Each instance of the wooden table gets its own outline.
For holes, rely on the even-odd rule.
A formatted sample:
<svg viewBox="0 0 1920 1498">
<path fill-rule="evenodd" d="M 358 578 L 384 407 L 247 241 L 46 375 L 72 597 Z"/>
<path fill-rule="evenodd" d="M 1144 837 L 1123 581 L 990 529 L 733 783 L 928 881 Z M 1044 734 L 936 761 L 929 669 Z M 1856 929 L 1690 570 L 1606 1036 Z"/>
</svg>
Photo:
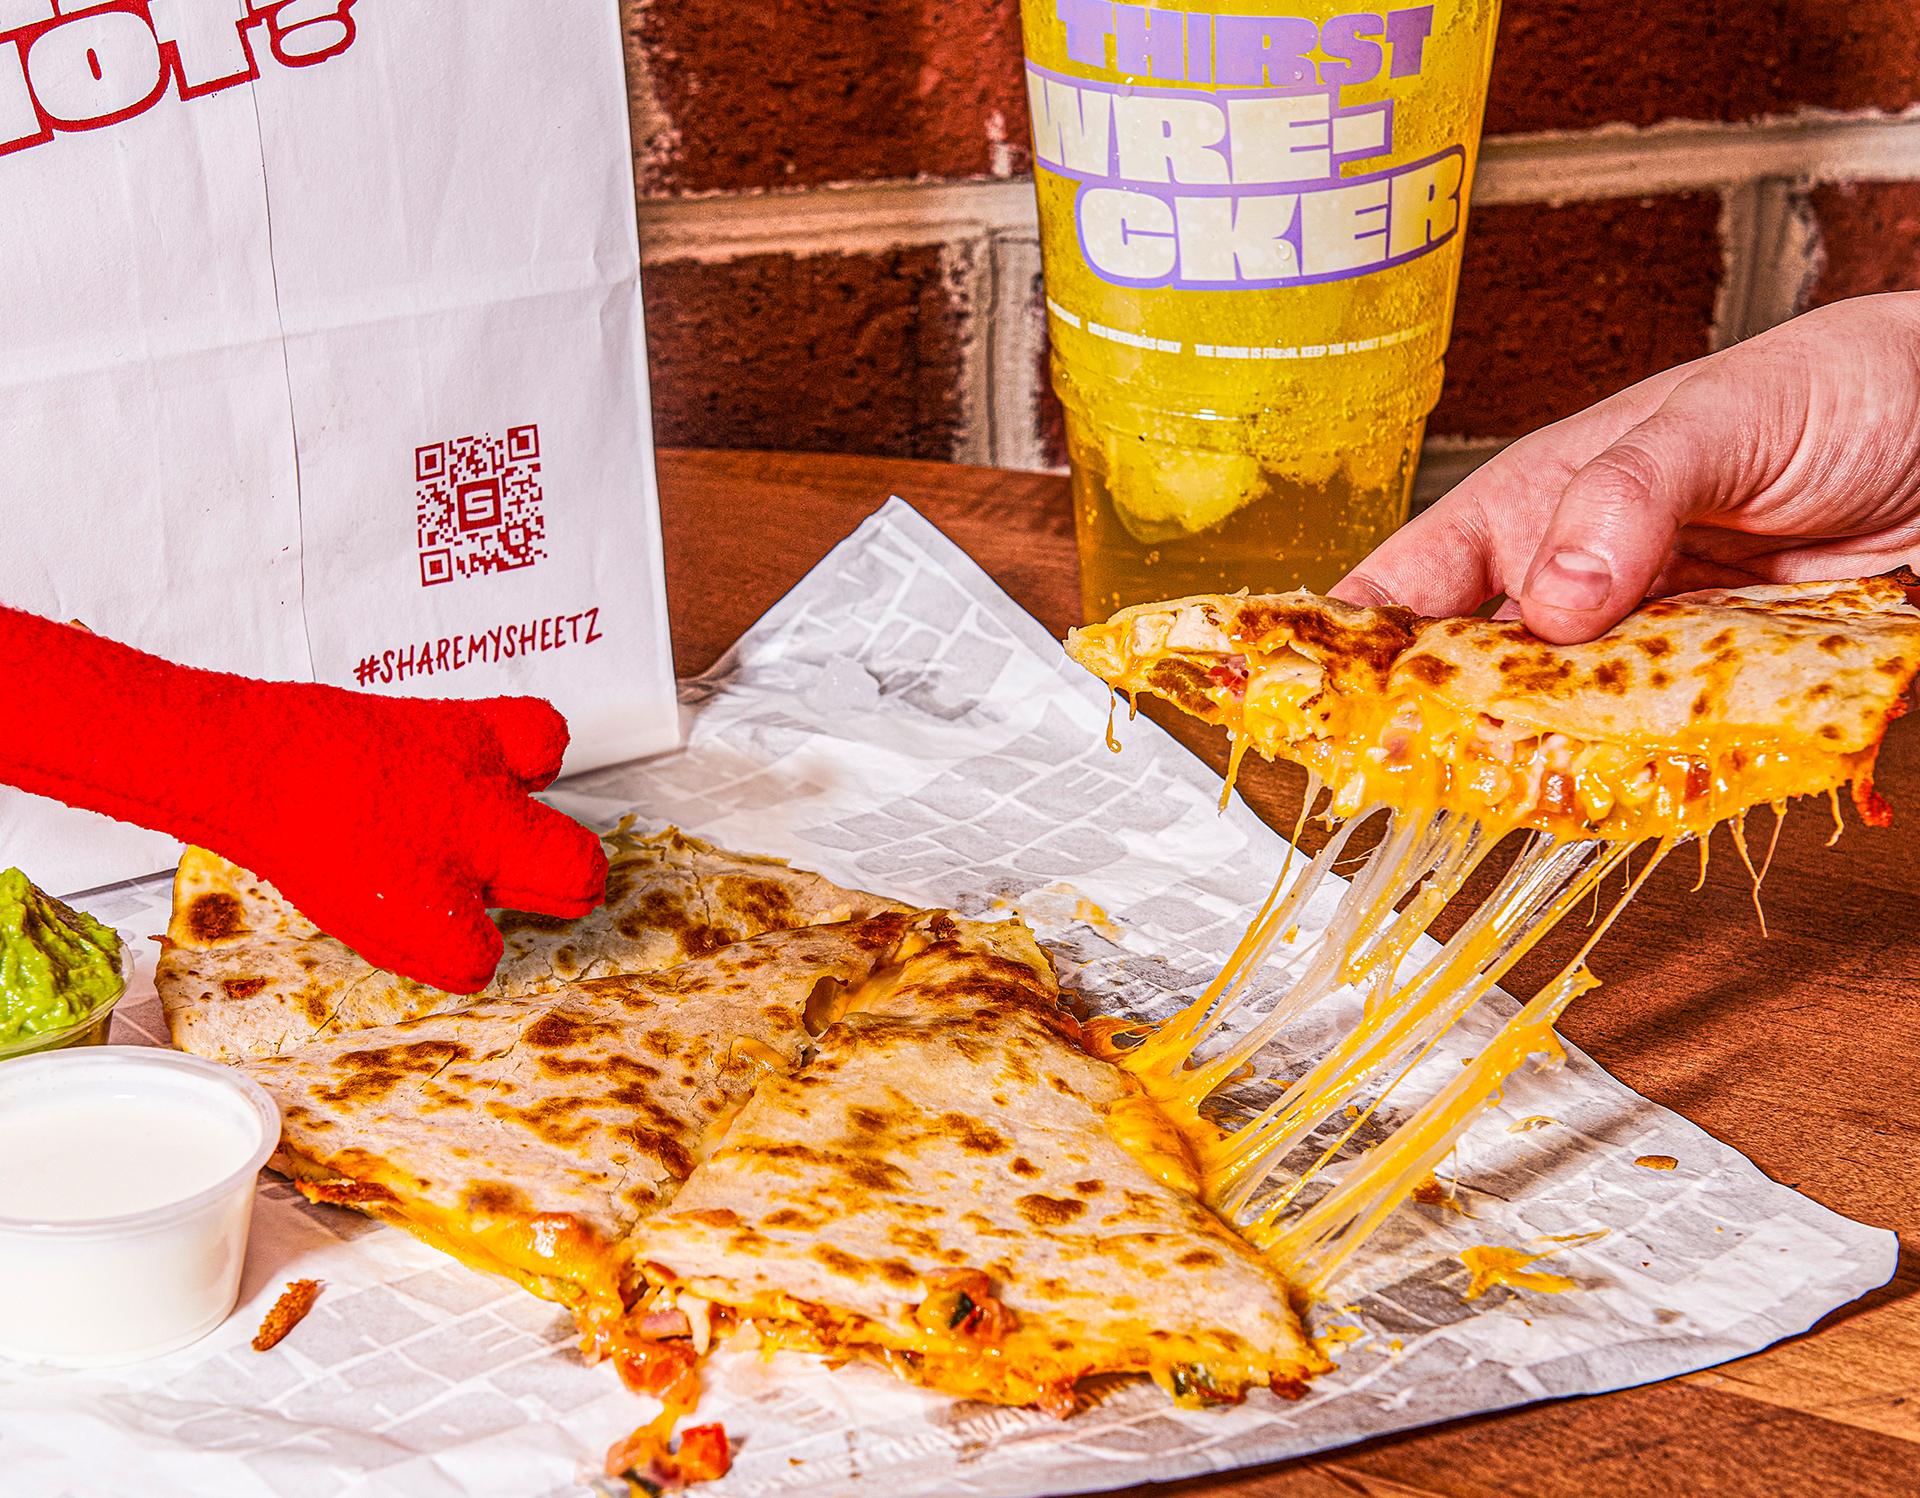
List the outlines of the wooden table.
<svg viewBox="0 0 1920 1498">
<path fill-rule="evenodd" d="M 1243 1498 L 1457 1495 L 1920 1494 L 1920 1045 L 1920 864 L 1911 851 L 1920 820 L 1920 716 L 1891 733 L 1878 778 L 1897 812 L 1892 831 L 1850 830 L 1830 851 L 1826 808 L 1809 803 L 1789 816 L 1764 893 L 1770 937 L 1760 937 L 1746 880 L 1723 840 L 1708 887 L 1693 895 L 1694 861 L 1681 856 L 1657 873 L 1597 951 L 1593 966 L 1607 986 L 1574 1005 L 1561 1029 L 1621 1080 L 1742 1151 L 1771 1175 L 1845 1215 L 1898 1231 L 1906 1243 L 1894 1283 L 1831 1315 L 1814 1332 L 1737 1363 L 1653 1386 L 1456 1422 L 1257 1471 L 1136 1490 Z M 677 669 L 699 672 L 890 493 L 911 500 L 1055 634 L 1078 621 L 1071 513 L 1064 479 L 915 462 L 772 454 L 667 452 L 660 463 L 667 564 Z M 1240 783 L 1254 809 L 1285 831 L 1298 804 L 1298 778 L 1251 762 Z M 1507 985 L 1524 996 L 1570 956 L 1576 933 L 1564 931 L 1517 970 Z M 1195 723 L 1155 715 L 1213 766 L 1224 768 L 1224 743 Z"/>
</svg>

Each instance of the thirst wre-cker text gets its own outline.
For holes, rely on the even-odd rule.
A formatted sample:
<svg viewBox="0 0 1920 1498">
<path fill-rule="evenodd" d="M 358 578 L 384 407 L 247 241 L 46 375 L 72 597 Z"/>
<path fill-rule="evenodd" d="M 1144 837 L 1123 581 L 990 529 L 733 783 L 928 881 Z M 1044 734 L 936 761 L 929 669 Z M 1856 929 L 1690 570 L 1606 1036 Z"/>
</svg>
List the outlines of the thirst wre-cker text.
<svg viewBox="0 0 1920 1498">
<path fill-rule="evenodd" d="M 1458 229 L 1465 154 L 1459 145 L 1368 173 L 1342 174 L 1345 166 L 1392 152 L 1395 106 L 1391 98 L 1346 106 L 1342 89 L 1421 74 L 1433 19 L 1433 6 L 1338 14 L 1321 23 L 1295 16 L 1204 15 L 1096 0 L 1054 0 L 1070 61 L 1122 75 L 1112 81 L 1068 75 L 1029 63 L 1026 77 L 1040 167 L 1078 181 L 1075 209 L 1082 252 L 1094 272 L 1114 284 L 1202 289 L 1272 287 L 1351 278 L 1410 260 L 1447 241 Z M 1212 90 L 1141 84 L 1139 78 L 1212 86 Z"/>
</svg>

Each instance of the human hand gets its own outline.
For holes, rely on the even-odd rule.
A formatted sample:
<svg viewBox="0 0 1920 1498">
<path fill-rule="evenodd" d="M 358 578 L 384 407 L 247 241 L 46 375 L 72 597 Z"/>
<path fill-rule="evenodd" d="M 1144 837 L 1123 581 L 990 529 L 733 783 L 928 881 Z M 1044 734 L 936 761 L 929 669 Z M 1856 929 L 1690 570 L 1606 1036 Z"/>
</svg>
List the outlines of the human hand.
<svg viewBox="0 0 1920 1498">
<path fill-rule="evenodd" d="M 1385 542 L 1331 592 L 1358 604 L 1399 603 L 1432 617 L 1464 614 L 1505 593 L 1504 617 L 1520 617 L 1540 637 L 1559 644 L 1595 639 L 1647 596 L 1708 587 L 1852 577 L 1884 572 L 1920 559 L 1920 292 L 1853 299 L 1811 312 L 1728 349 L 1654 376 L 1509 446 Z"/>
</svg>

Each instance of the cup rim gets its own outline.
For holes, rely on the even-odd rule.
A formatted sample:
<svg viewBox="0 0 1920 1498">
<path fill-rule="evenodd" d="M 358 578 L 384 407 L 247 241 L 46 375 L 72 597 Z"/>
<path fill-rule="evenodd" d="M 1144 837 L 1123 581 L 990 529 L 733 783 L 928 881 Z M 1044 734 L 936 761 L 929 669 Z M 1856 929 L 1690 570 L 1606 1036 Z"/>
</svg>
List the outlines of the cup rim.
<svg viewBox="0 0 1920 1498">
<path fill-rule="evenodd" d="M 109 1045 L 46 1052 L 13 1059 L 1 1076 L 10 1081 L 21 1078 L 34 1068 L 79 1068 L 129 1064 L 185 1072 L 224 1088 L 245 1102 L 259 1126 L 261 1138 L 244 1163 L 215 1182 L 186 1197 L 133 1212 L 80 1219 L 52 1221 L 0 1215 L 0 1233 L 55 1237 L 81 1237 L 112 1233 L 132 1234 L 183 1219 L 252 1180 L 278 1147 L 282 1123 L 277 1103 L 258 1083 L 223 1065 L 160 1047 Z"/>
</svg>

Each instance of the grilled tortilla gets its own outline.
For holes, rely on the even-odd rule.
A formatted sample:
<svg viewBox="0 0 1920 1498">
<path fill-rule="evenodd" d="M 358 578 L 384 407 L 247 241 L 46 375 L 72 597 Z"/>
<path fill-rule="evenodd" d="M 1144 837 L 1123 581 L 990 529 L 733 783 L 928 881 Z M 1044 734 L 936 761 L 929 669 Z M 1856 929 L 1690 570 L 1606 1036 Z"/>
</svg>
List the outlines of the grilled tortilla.
<svg viewBox="0 0 1920 1498">
<path fill-rule="evenodd" d="M 1004 941 L 998 929 L 931 915 L 887 913 L 861 921 L 761 934 L 661 973 L 579 981 L 534 998 L 485 1000 L 461 1011 L 323 1038 L 289 1053 L 241 1064 L 281 1105 L 285 1128 L 274 1164 L 316 1199 L 352 1206 L 405 1228 L 476 1268 L 507 1275 L 537 1294 L 572 1307 L 587 1327 L 616 1319 L 632 1296 L 630 1229 L 676 1195 L 757 1083 L 794 1068 L 842 995 L 880 981 L 934 932 L 963 945 Z"/>
<path fill-rule="evenodd" d="M 1463 811 L 1490 825 L 1621 840 L 1703 831 L 1756 805 L 1849 786 L 1864 821 L 1884 825 L 1889 813 L 1871 784 L 1878 746 L 1920 664 L 1920 616 L 1891 579 L 1719 589 L 1647 602 L 1597 642 L 1563 647 L 1543 643 L 1518 622 L 1423 619 L 1402 608 L 1358 608 L 1303 592 L 1269 596 L 1202 596 L 1134 607 L 1069 634 L 1067 652 L 1116 690 L 1161 696 L 1199 719 L 1229 727 L 1237 745 L 1304 765 L 1333 790 L 1332 814 L 1345 817 L 1371 805 Z"/>
<path fill-rule="evenodd" d="M 1098 1373 L 1147 1372 L 1185 1404 L 1236 1402 L 1251 1385 L 1289 1392 L 1323 1364 L 1303 1338 L 1282 1278 L 1197 1200 L 1196 1169 L 1184 1142 L 1127 1075 L 1084 1050 L 1044 957 L 1010 924 L 996 948 L 938 939 L 882 982 L 840 996 L 844 1015 L 820 1036 L 815 1057 L 801 1070 L 768 1076 L 668 1210 L 640 1223 L 633 1236 L 647 1276 L 702 1315 L 710 1303 L 754 1324 L 772 1345 L 875 1358 L 915 1381 L 954 1395 L 1072 1412 L 1076 1381 Z"/>
<path fill-rule="evenodd" d="M 901 907 L 881 898 L 843 889 L 779 860 L 729 853 L 673 829 L 641 836 L 626 822 L 605 838 L 609 864 L 606 904 L 574 922 L 514 912 L 496 912 L 506 949 L 493 981 L 477 996 L 454 995 L 374 967 L 342 943 L 321 932 L 269 885 L 208 851 L 188 849 L 175 876 L 173 913 L 155 977 L 175 1047 L 212 1059 L 234 1061 L 276 1054 L 328 1036 L 461 1009 L 489 1000 L 537 995 L 583 979 L 658 971 L 762 932 L 849 920 Z"/>
</svg>

